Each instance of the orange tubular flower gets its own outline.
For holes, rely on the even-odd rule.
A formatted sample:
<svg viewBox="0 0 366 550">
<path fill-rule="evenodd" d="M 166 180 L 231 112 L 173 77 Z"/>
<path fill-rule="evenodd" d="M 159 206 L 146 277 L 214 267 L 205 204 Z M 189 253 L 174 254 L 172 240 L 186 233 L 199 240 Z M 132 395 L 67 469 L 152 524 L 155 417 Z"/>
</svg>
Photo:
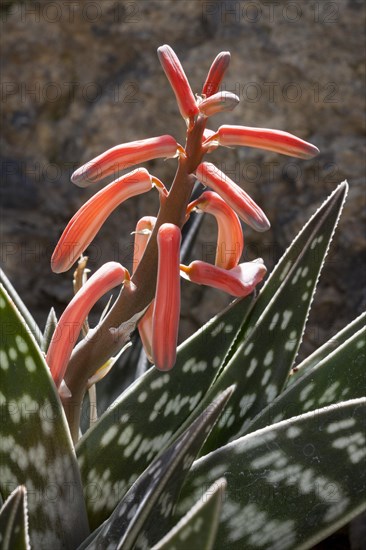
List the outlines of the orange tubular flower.
<svg viewBox="0 0 366 550">
<path fill-rule="evenodd" d="M 215 216 L 218 226 L 218 235 L 216 252 L 215 265 L 224 269 L 232 269 L 238 264 L 244 247 L 244 240 L 241 225 L 237 215 L 229 205 L 215 192 L 205 191 L 199 198 L 188 205 L 187 212 L 188 214 L 195 208 Z"/>
<path fill-rule="evenodd" d="M 69 222 L 62 235 L 56 247 L 51 259 L 52 270 L 56 273 L 64 272 L 69 269 L 90 244 L 106 219 L 117 206 L 131 197 L 141 194 L 150 190 L 153 185 L 152 178 L 145 168 L 140 168 L 129 173 L 116 180 L 101 190 L 88 200 L 76 213 Z"/>
<path fill-rule="evenodd" d="M 209 97 L 218 92 L 221 83 L 225 73 L 230 63 L 230 52 L 225 51 L 218 54 L 211 66 L 202 90 L 202 95 Z"/>
<path fill-rule="evenodd" d="M 155 365 L 159 370 L 167 371 L 173 367 L 176 359 L 176 350 L 178 334 L 180 307 L 180 276 L 179 261 L 181 237 L 181 233 L 179 228 L 173 224 L 165 223 L 159 229 L 157 238 L 159 255 L 157 281 L 153 319 L 153 354 Z"/>
<path fill-rule="evenodd" d="M 231 111 L 237 106 L 240 101 L 239 97 L 231 92 L 223 91 L 212 95 L 208 98 L 202 100 L 198 105 L 200 113 L 207 117 L 209 117 L 221 112 Z"/>
<path fill-rule="evenodd" d="M 197 178 L 202 184 L 211 188 L 218 193 L 237 214 L 240 218 L 254 229 L 262 232 L 268 230 L 270 226 L 268 219 L 259 207 L 249 196 L 246 192 L 242 189 L 226 175 L 211 163 L 203 162 L 198 167 L 195 174 Z"/>
<path fill-rule="evenodd" d="M 229 125 L 222 125 L 218 130 L 215 135 L 210 137 L 209 142 L 214 141 L 223 146 L 245 146 L 258 148 L 268 150 L 290 156 L 297 157 L 304 159 L 309 159 L 317 155 L 319 151 L 317 147 L 291 134 L 284 131 L 250 127 Z"/>
<path fill-rule="evenodd" d="M 134 246 L 134 256 L 133 261 L 135 270 L 141 259 L 145 250 L 146 246 L 156 222 L 156 217 L 150 216 L 145 216 L 139 220 L 136 226 Z M 153 300 L 138 324 L 138 330 L 146 354 L 150 362 L 153 363 L 152 346 L 153 324 L 153 320 L 154 300 Z"/>
<path fill-rule="evenodd" d="M 113 147 L 79 168 L 72 174 L 71 181 L 80 187 L 85 187 L 102 179 L 112 174 L 116 175 L 118 171 L 125 169 L 131 166 L 157 158 L 171 158 L 176 156 L 180 146 L 172 136 L 168 135 L 163 135 L 157 137 L 131 142 Z"/>
<path fill-rule="evenodd" d="M 175 94 L 179 109 L 182 116 L 190 126 L 193 124 L 195 116 L 199 113 L 195 98 L 192 91 L 189 83 L 182 66 L 178 58 L 172 48 L 167 45 L 162 45 L 157 51 L 160 62 Z"/>
<path fill-rule="evenodd" d="M 115 262 L 108 262 L 95 272 L 76 294 L 67 307 L 59 320 L 47 352 L 46 360 L 57 388 L 59 387 L 64 377 L 71 353 L 79 335 L 83 323 L 93 306 L 103 295 L 116 286 L 125 283 L 129 283 L 129 273 L 123 266 Z"/>
<path fill-rule="evenodd" d="M 201 261 L 194 261 L 189 266 L 181 265 L 180 267 L 182 276 L 190 281 L 198 284 L 210 286 L 224 291 L 236 297 L 243 297 L 251 293 L 259 282 L 263 279 L 267 271 L 262 259 L 258 259 L 252 262 L 242 263 L 230 270 L 226 270 L 208 263 Z"/>
</svg>

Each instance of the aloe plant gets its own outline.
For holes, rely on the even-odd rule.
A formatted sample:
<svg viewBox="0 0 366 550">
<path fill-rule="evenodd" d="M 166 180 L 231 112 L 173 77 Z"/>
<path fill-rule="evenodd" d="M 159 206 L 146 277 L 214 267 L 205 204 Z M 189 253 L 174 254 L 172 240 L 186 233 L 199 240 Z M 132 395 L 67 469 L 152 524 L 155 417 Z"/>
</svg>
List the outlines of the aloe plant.
<svg viewBox="0 0 366 550">
<path fill-rule="evenodd" d="M 124 168 L 151 158 L 179 156 L 177 174 L 170 189 L 143 168 L 121 176 L 97 193 L 72 217 L 55 250 L 51 264 L 55 271 L 67 270 L 82 254 L 111 211 L 127 198 L 156 187 L 161 197 L 159 216 L 141 219 L 136 226 L 134 264 L 131 272 L 116 262 L 108 262 L 87 279 L 86 258 L 82 257 L 74 274 L 74 295 L 59 320 L 50 312 L 43 335 L 3 271 L 0 300 L 2 323 L 0 398 L 1 415 L 0 480 L 0 543 L 2 548 L 135 549 L 309 548 L 365 510 L 365 438 L 363 425 L 366 405 L 363 361 L 366 345 L 363 314 L 297 366 L 295 362 L 319 276 L 347 194 L 348 183 L 341 183 L 297 235 L 258 293 L 255 289 L 267 272 L 262 260 L 240 264 L 243 242 L 240 218 L 262 232 L 270 226 L 265 214 L 239 186 L 202 158 L 219 146 L 255 146 L 306 159 L 318 152 L 315 147 L 285 132 L 226 125 L 214 132 L 205 128 L 209 118 L 219 112 L 231 111 L 239 101 L 234 94 L 218 91 L 230 59 L 228 52 L 221 52 L 213 62 L 199 98 L 195 99 L 178 58 L 168 45 L 159 48 L 159 58 L 176 95 L 180 112 L 187 123 L 187 140 L 184 147 L 167 135 L 117 146 L 75 171 L 72 180 L 82 187 Z M 81 433 L 80 418 L 85 394 L 95 407 L 95 386 L 106 375 L 117 385 L 120 375 L 113 366 L 138 326 L 147 355 L 155 364 L 129 386 Z M 180 300 L 179 274 L 193 283 L 208 284 L 237 297 L 229 306 L 176 348 Z M 216 216 L 219 230 L 215 266 L 196 260 L 187 265 L 180 264 L 181 228 L 194 209 Z M 123 289 L 113 305 L 108 304 L 97 327 L 89 328 L 87 314 L 99 297 L 120 284 Z M 212 189 L 190 202 L 195 178 Z M 182 243 L 186 253 L 193 233 Z M 222 254 L 223 245 L 231 254 Z"/>
</svg>

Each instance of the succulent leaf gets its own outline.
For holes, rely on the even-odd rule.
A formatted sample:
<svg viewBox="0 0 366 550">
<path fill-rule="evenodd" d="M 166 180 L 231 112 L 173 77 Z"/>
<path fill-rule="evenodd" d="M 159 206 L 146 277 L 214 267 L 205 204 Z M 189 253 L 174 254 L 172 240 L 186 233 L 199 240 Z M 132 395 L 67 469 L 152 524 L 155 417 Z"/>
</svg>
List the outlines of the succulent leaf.
<svg viewBox="0 0 366 550">
<path fill-rule="evenodd" d="M 162 374 L 153 367 L 142 376 L 116 400 L 79 442 L 76 449 L 84 487 L 90 525 L 93 530 L 100 525 L 110 514 L 132 484 L 146 468 L 154 457 L 165 448 L 174 437 L 178 429 L 195 408 L 214 379 L 219 367 L 247 313 L 252 301 L 249 297 L 243 300 L 237 300 L 222 313 L 210 321 L 178 348 L 176 365 L 174 369 L 174 375 L 167 373 Z"/>
<path fill-rule="evenodd" d="M 226 486 L 226 479 L 220 478 L 212 484 L 203 496 L 200 499 L 165 537 L 153 546 L 152 550 L 187 550 L 187 548 L 198 548 L 201 550 L 210 550 L 213 548 L 220 517 L 220 513 L 224 499 L 224 495 Z"/>
<path fill-rule="evenodd" d="M 171 528 L 173 510 L 183 482 L 203 442 L 225 406 L 233 390 L 232 386 L 220 395 L 191 425 L 171 446 L 156 458 L 131 488 L 116 508 L 88 549 L 93 550 L 110 547 L 119 548 L 124 550 L 137 549 L 146 549 L 159 540 L 161 533 Z"/>
<path fill-rule="evenodd" d="M 258 430 L 261 428 L 279 421 L 346 400 L 363 397 L 365 393 L 365 367 L 364 363 L 366 347 L 366 333 L 364 327 L 344 343 L 306 372 L 264 409 L 239 436 Z"/>
<path fill-rule="evenodd" d="M 0 281 L 3 286 L 11 299 L 14 303 L 17 309 L 18 309 L 30 331 L 33 335 L 38 345 L 41 345 L 42 341 L 42 333 L 36 322 L 26 306 L 2 269 L 0 267 Z"/>
<path fill-rule="evenodd" d="M 253 418 L 281 392 L 291 369 L 301 341 L 311 303 L 321 269 L 343 205 L 347 188 L 347 184 L 341 184 L 311 219 L 292 244 L 286 254 L 287 258 L 287 269 L 282 260 L 260 294 L 241 330 L 240 340 L 236 342 L 236 350 L 211 389 L 205 396 L 201 403 L 200 408 L 231 384 L 236 382 L 237 388 L 224 417 L 215 427 L 203 450 L 204 454 L 232 440 L 242 433 Z M 267 285 L 273 290 L 270 294 L 267 289 Z"/>
<path fill-rule="evenodd" d="M 0 546 L 2 550 L 30 550 L 28 530 L 27 496 L 27 492 L 25 486 L 20 486 L 12 492 L 0 510 Z"/>
<path fill-rule="evenodd" d="M 30 538 L 33 548 L 58 547 L 61 541 L 66 549 L 73 548 L 85 538 L 89 532 L 78 467 L 65 417 L 55 387 L 41 351 L 5 289 L 1 286 L 0 297 L 0 306 L 2 317 L 2 333 L 0 397 L 2 420 L 0 431 L 1 438 L 0 453 L 0 489 L 5 499 L 18 485 L 25 485 L 28 492 L 28 504 L 30 524 Z"/>
<path fill-rule="evenodd" d="M 365 329 L 366 317 L 366 311 L 358 317 L 319 348 L 293 369 L 287 380 L 286 387 L 290 386 L 301 377 L 306 374 L 319 363 L 328 357 L 328 355 L 338 348 L 358 332 L 363 329 Z M 351 396 L 347 396 L 349 399 Z"/>
<path fill-rule="evenodd" d="M 215 545 L 216 550 L 228 547 L 232 550 L 267 548 L 285 550 L 290 549 L 303 550 L 311 548 L 318 542 L 341 527 L 366 508 L 365 495 L 366 485 L 364 420 L 366 411 L 366 397 L 344 402 L 304 414 L 257 431 L 228 444 L 195 462 L 185 484 L 178 509 L 182 516 L 200 496 L 203 488 L 208 486 L 220 475 L 225 476 L 228 484 Z"/>
</svg>

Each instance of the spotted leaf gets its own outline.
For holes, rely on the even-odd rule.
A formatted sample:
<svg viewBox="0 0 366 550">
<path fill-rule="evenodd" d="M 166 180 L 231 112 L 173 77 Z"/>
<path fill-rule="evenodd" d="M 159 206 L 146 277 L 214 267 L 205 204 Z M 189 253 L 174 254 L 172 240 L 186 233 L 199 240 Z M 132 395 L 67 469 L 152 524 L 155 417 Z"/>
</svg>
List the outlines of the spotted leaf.
<svg viewBox="0 0 366 550">
<path fill-rule="evenodd" d="M 10 298 L 18 309 L 30 331 L 36 340 L 37 344 L 40 345 L 42 344 L 42 333 L 36 322 L 26 306 L 15 289 L 2 269 L 0 269 L 0 282 L 4 287 Z"/>
<path fill-rule="evenodd" d="M 351 399 L 363 397 L 365 393 L 365 377 L 366 365 L 365 361 L 366 347 L 366 335 L 364 326 L 335 350 L 314 366 L 281 394 L 257 416 L 241 435 L 255 431 L 261 428 L 279 421 L 343 401 Z"/>
<path fill-rule="evenodd" d="M 116 400 L 79 442 L 77 452 L 84 487 L 90 524 L 93 530 L 107 518 L 132 484 L 160 451 L 166 448 L 180 426 L 196 407 L 211 384 L 232 342 L 247 313 L 251 303 L 251 297 L 243 300 L 236 300 L 229 308 L 209 322 L 179 347 L 174 372 L 162 374 L 153 367 L 142 376 Z"/>
<path fill-rule="evenodd" d="M 0 546 L 2 550 L 30 550 L 28 530 L 27 498 L 25 486 L 20 486 L 12 492 L 4 504 L 0 511 Z"/>
<path fill-rule="evenodd" d="M 273 299 L 268 300 L 268 291 L 264 288 L 241 330 L 239 345 L 213 386 L 202 401 L 200 407 L 205 406 L 206 401 L 212 400 L 215 395 L 233 383 L 237 384 L 237 389 L 225 414 L 214 429 L 203 450 L 204 454 L 232 440 L 245 430 L 250 421 L 281 392 L 291 369 L 301 341 L 308 314 L 321 269 L 344 202 L 347 187 L 345 183 L 340 185 L 310 220 L 292 244 L 287 254 L 287 268 L 276 269 L 279 286 L 274 285 L 274 274 L 268 284 L 274 293 Z"/>
<path fill-rule="evenodd" d="M 63 410 L 49 371 L 41 352 L 23 319 L 5 289 L 1 287 L 0 298 L 2 341 L 0 377 L 0 404 L 2 420 L 0 430 L 1 443 L 0 448 L 0 489 L 5 499 L 19 484 L 27 487 L 31 545 L 35 548 L 46 548 L 59 547 L 61 540 L 64 548 L 73 548 L 85 538 L 89 532 L 78 467 Z"/>
<path fill-rule="evenodd" d="M 286 387 L 291 385 L 301 377 L 306 374 L 331 353 L 343 344 L 355 334 L 359 331 L 365 328 L 366 317 L 366 313 L 363 313 L 347 326 L 309 356 L 292 370 L 286 382 Z M 351 397 L 349 394 L 347 398 Z"/>
<path fill-rule="evenodd" d="M 147 549 L 160 539 L 161 533 L 169 530 L 172 524 L 172 513 L 183 482 L 203 442 L 225 406 L 234 388 L 230 388 L 218 397 L 216 401 L 211 404 L 172 445 L 156 458 L 130 489 L 103 526 L 98 535 L 88 547 L 89 550 L 96 550 L 100 548 Z"/>
<path fill-rule="evenodd" d="M 200 499 L 170 532 L 151 549 L 154 550 L 187 550 L 187 548 L 198 548 L 201 550 L 210 550 L 213 548 L 220 517 L 220 513 L 225 496 L 226 480 L 222 478 L 214 482 Z"/>
<path fill-rule="evenodd" d="M 365 429 L 366 398 L 361 398 L 322 408 L 257 431 L 228 444 L 195 462 L 184 487 L 179 508 L 180 514 L 184 514 L 200 496 L 203 490 L 220 475 L 225 476 L 228 484 L 215 545 L 215 549 L 229 548 L 234 550 L 266 548 L 267 550 L 308 549 L 352 519 L 366 508 Z"/>
</svg>

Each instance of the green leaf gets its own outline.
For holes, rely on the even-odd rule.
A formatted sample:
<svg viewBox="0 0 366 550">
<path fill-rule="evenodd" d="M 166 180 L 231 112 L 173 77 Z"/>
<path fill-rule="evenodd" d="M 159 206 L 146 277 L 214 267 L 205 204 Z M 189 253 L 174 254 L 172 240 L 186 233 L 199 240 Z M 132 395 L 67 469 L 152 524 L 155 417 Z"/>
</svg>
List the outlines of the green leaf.
<svg viewBox="0 0 366 550">
<path fill-rule="evenodd" d="M 25 485 L 27 490 L 30 526 L 30 537 L 33 548 L 46 548 L 59 547 L 61 540 L 64 548 L 74 548 L 89 533 L 78 467 L 64 413 L 49 371 L 42 354 L 28 328 L 5 289 L 1 285 L 0 292 L 0 301 L 2 342 L 0 352 L 0 407 L 2 420 L 0 430 L 1 443 L 0 448 L 0 490 L 5 498 L 19 485 Z"/>
<path fill-rule="evenodd" d="M 2 550 L 30 550 L 28 531 L 27 498 L 26 489 L 24 486 L 20 486 L 12 492 L 4 504 L 0 511 L 0 546 Z"/>
<path fill-rule="evenodd" d="M 339 186 L 304 227 L 285 255 L 287 267 L 283 267 L 284 261 L 282 260 L 260 295 L 241 331 L 241 342 L 220 376 L 201 402 L 201 408 L 217 394 L 233 383 L 238 385 L 224 416 L 214 429 L 203 449 L 204 454 L 232 440 L 243 431 L 253 418 L 281 392 L 293 364 L 303 333 L 310 306 L 321 269 L 345 199 L 348 184 L 344 183 Z M 268 287 L 274 295 L 268 304 L 269 294 Z"/>
<path fill-rule="evenodd" d="M 53 307 L 51 307 L 47 318 L 44 332 L 42 338 L 42 351 L 46 354 L 49 346 L 52 339 L 52 337 L 57 325 L 57 319 L 55 311 Z"/>
<path fill-rule="evenodd" d="M 213 403 L 202 414 L 170 447 L 157 457 L 131 488 L 105 523 L 98 535 L 87 548 L 93 550 L 100 548 L 146 549 L 159 540 L 162 532 L 166 531 L 171 527 L 173 509 L 184 480 L 203 442 L 225 406 L 234 388 L 229 388 Z"/>
<path fill-rule="evenodd" d="M 227 479 L 228 485 L 215 546 L 219 550 L 226 548 L 233 550 L 248 550 L 261 548 L 277 550 L 295 549 L 300 550 L 311 548 L 318 542 L 341 527 L 366 508 L 365 427 L 366 399 L 362 398 L 337 404 L 290 419 L 257 431 L 228 444 L 195 462 L 183 490 L 179 513 L 184 514 L 200 496 L 203 490 L 221 474 Z"/>
<path fill-rule="evenodd" d="M 124 392 L 91 429 L 86 433 L 77 446 L 77 453 L 84 487 L 90 525 L 93 530 L 107 518 L 132 484 L 145 469 L 156 455 L 168 446 L 176 431 L 195 408 L 209 387 L 250 306 L 252 297 L 241 300 L 237 300 L 227 309 L 208 323 L 178 348 L 177 361 L 172 371 L 168 373 L 162 373 L 153 367 Z"/>
<path fill-rule="evenodd" d="M 358 331 L 365 328 L 366 313 L 362 313 L 361 315 L 339 332 L 323 345 L 308 357 L 291 372 L 287 380 L 286 388 L 295 382 L 301 377 L 306 374 L 331 353 L 339 347 Z"/>
<path fill-rule="evenodd" d="M 187 550 L 187 548 L 206 550 L 211 550 L 214 545 L 217 530 L 219 523 L 220 513 L 224 499 L 224 494 L 227 483 L 225 479 L 221 478 L 216 481 L 201 498 L 170 532 L 151 549 L 154 550 Z"/>
<path fill-rule="evenodd" d="M 28 327 L 30 331 L 33 335 L 38 345 L 41 346 L 42 340 L 42 333 L 36 322 L 30 313 L 28 309 L 5 274 L 5 272 L 0 268 L 0 282 L 4 287 L 10 298 L 16 306 Z"/>
<path fill-rule="evenodd" d="M 365 365 L 366 335 L 364 327 L 334 351 L 308 371 L 279 396 L 257 416 L 241 435 L 252 432 L 271 424 L 317 409 L 337 403 L 341 401 L 363 397 L 365 393 Z"/>
</svg>

